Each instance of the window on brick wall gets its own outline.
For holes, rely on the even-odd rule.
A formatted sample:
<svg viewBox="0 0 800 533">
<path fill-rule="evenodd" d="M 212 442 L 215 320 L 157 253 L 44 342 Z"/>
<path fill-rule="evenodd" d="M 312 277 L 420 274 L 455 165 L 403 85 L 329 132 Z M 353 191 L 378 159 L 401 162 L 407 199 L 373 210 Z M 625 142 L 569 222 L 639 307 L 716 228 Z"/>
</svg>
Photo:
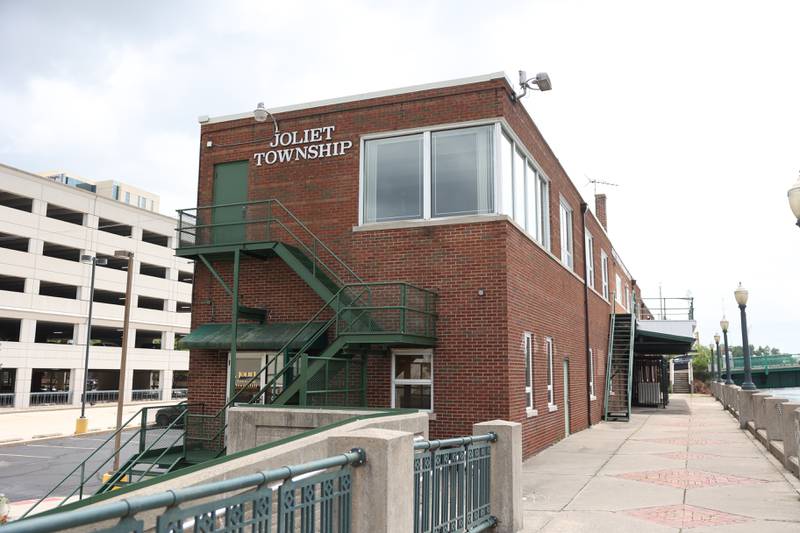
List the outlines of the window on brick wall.
<svg viewBox="0 0 800 533">
<path fill-rule="evenodd" d="M 622 283 L 619 274 L 615 274 L 615 300 L 618 304 L 622 305 L 623 301 L 622 290 Z"/>
<path fill-rule="evenodd" d="M 523 345 L 525 364 L 525 385 L 526 407 L 527 411 L 532 411 L 534 407 L 533 384 L 533 352 L 532 333 L 525 333 L 524 336 L 524 347 Z"/>
<path fill-rule="evenodd" d="M 594 352 L 591 347 L 589 350 L 589 379 L 590 399 L 596 399 L 595 390 L 595 375 L 594 370 L 595 366 L 594 361 Z"/>
<path fill-rule="evenodd" d="M 549 337 L 545 339 L 546 356 L 547 362 L 547 387 L 548 405 L 551 409 L 555 407 L 554 382 L 554 375 L 553 360 L 554 356 L 553 351 L 553 340 Z"/>
<path fill-rule="evenodd" d="M 432 350 L 417 351 L 413 350 L 395 350 L 392 357 L 392 395 L 391 408 L 409 408 L 433 411 L 433 379 Z"/>
<path fill-rule="evenodd" d="M 601 249 L 601 271 L 602 289 L 602 293 L 603 297 L 607 300 L 609 299 L 609 278 L 608 261 L 608 257 L 606 253 Z"/>
<path fill-rule="evenodd" d="M 562 199 L 560 206 L 560 231 L 561 253 L 561 262 L 571 270 L 574 268 L 574 257 L 573 250 L 574 246 L 573 239 L 572 216 L 573 212 L 571 207 Z"/>
<path fill-rule="evenodd" d="M 364 222 L 376 222 L 423 218 L 423 134 L 390 138 L 370 140 L 365 143 L 364 194 Z"/>
<path fill-rule="evenodd" d="M 431 162 L 432 202 L 431 213 L 433 217 L 482 214 L 493 212 L 493 170 L 492 131 L 491 126 L 475 127 L 431 132 Z"/>
<path fill-rule="evenodd" d="M 585 237 L 585 254 L 586 276 L 588 287 L 595 288 L 595 276 L 594 259 L 593 236 L 586 230 Z"/>
</svg>

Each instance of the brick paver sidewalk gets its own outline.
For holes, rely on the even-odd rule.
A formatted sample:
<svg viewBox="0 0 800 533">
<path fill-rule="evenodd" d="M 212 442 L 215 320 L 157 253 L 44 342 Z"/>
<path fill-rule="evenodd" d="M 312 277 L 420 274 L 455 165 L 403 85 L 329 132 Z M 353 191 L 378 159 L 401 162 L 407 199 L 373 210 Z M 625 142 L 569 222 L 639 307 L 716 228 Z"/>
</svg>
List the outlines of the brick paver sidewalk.
<svg viewBox="0 0 800 533">
<path fill-rule="evenodd" d="M 800 532 L 800 482 L 780 465 L 709 396 L 693 395 L 673 395 L 668 410 L 648 409 L 635 412 L 631 422 L 603 423 L 573 435 L 525 462 L 523 468 L 523 490 L 526 531 L 671 532 L 690 530 L 694 532 Z"/>
</svg>

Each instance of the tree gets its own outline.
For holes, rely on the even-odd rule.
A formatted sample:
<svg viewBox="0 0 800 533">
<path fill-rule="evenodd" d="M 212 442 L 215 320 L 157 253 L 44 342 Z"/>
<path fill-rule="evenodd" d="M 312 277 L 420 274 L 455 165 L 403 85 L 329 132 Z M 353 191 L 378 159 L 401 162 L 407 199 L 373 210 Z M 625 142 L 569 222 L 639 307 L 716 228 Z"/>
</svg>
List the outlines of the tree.
<svg viewBox="0 0 800 533">
<path fill-rule="evenodd" d="M 705 346 L 701 345 L 697 346 L 696 353 L 692 359 L 693 371 L 696 378 L 703 381 L 708 377 L 710 366 L 710 360 L 713 355 L 710 349 Z"/>
</svg>

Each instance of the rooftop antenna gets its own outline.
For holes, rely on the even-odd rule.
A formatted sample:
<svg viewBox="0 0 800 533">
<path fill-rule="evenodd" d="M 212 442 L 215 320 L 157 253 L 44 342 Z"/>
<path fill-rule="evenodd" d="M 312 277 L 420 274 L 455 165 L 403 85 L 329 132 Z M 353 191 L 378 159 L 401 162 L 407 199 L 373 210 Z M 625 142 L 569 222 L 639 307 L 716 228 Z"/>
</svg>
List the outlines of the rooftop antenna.
<svg viewBox="0 0 800 533">
<path fill-rule="evenodd" d="M 592 179 L 585 175 L 585 176 L 587 180 L 587 184 L 593 184 L 594 194 L 595 196 L 597 193 L 597 186 L 598 184 L 602 185 L 613 186 L 619 186 L 619 184 L 601 180 L 593 179 Z"/>
</svg>

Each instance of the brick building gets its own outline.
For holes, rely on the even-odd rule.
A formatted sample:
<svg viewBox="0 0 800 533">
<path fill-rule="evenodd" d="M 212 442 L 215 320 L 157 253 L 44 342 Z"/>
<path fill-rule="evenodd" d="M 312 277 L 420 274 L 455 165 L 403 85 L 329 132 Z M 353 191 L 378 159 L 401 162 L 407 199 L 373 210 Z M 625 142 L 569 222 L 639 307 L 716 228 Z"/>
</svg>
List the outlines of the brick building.
<svg viewBox="0 0 800 533">
<path fill-rule="evenodd" d="M 500 418 L 521 422 L 526 456 L 603 417 L 611 314 L 632 312 L 640 291 L 607 236 L 605 197 L 598 194 L 594 209 L 588 206 L 514 92 L 504 73 L 495 74 L 219 118 L 201 117 L 198 207 L 181 212 L 179 255 L 196 260 L 191 334 L 182 340 L 191 350 L 189 379 L 190 403 L 202 403 L 209 413 L 231 401 L 270 404 L 390 406 L 429 409 L 433 436 L 465 434 L 476 421 Z"/>
</svg>

